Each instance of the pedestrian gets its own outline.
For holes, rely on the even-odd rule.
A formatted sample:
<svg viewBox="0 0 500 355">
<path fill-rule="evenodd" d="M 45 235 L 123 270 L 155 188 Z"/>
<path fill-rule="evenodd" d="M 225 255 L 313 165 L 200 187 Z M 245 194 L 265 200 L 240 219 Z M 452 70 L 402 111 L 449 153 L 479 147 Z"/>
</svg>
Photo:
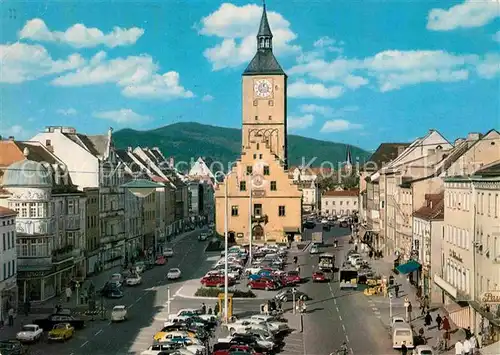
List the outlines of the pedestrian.
<svg viewBox="0 0 500 355">
<path fill-rule="evenodd" d="M 13 326 L 14 324 L 14 310 L 11 306 L 8 311 L 8 322 L 9 326 Z"/>
<path fill-rule="evenodd" d="M 479 332 L 477 335 L 476 341 L 477 345 L 477 348 L 480 349 L 482 348 L 482 344 L 483 338 L 482 332 Z"/>
<path fill-rule="evenodd" d="M 436 319 L 435 320 L 437 325 L 437 329 L 440 330 L 441 330 L 442 319 L 440 315 L 439 314 L 438 312 Z"/>
<path fill-rule="evenodd" d="M 209 306 L 208 310 L 208 314 L 211 315 L 213 314 L 213 311 L 211 306 Z"/>
<path fill-rule="evenodd" d="M 206 314 L 206 307 L 205 303 L 202 303 L 201 310 L 202 314 Z"/>
<path fill-rule="evenodd" d="M 460 341 L 459 339 L 455 345 L 455 355 L 463 355 L 463 345 Z"/>
<path fill-rule="evenodd" d="M 412 306 L 411 302 L 408 301 L 407 314 L 408 312 L 408 322 L 410 323 L 412 320 Z"/>
<path fill-rule="evenodd" d="M 466 328 L 464 328 L 465 336 L 465 338 L 468 339 L 472 336 L 472 332 L 470 328 L 470 326 Z"/>
<path fill-rule="evenodd" d="M 424 319 L 425 324 L 428 328 L 431 325 L 432 321 L 432 317 L 429 311 L 427 311 L 427 312 Z"/>
<path fill-rule="evenodd" d="M 463 345 L 463 348 L 462 353 L 465 355 L 474 355 L 472 354 L 471 354 L 471 350 L 472 350 L 470 342 L 468 338 L 466 338 L 463 342 L 462 347 Z"/>
<path fill-rule="evenodd" d="M 218 316 L 219 314 L 219 303 L 217 302 L 214 307 L 214 314 Z"/>
<path fill-rule="evenodd" d="M 68 285 L 65 290 L 66 300 L 66 301 L 68 304 L 72 295 L 72 291 L 70 287 L 68 286 L 70 285 Z"/>
<path fill-rule="evenodd" d="M 300 266 L 297 266 L 296 271 L 296 272 L 300 274 Z"/>
<path fill-rule="evenodd" d="M 407 355 L 408 353 L 408 349 L 406 345 L 406 341 L 403 341 L 401 348 L 401 354 L 403 355 Z"/>
<path fill-rule="evenodd" d="M 450 333 L 448 331 L 444 331 L 443 337 L 444 341 L 444 343 L 445 347 L 444 345 L 445 350 L 448 350 L 449 346 L 450 337 Z"/>
<path fill-rule="evenodd" d="M 446 315 L 445 317 L 444 315 L 442 323 L 443 330 L 446 330 L 444 331 L 449 332 L 451 329 L 449 321 Z"/>
<path fill-rule="evenodd" d="M 394 289 L 395 291 L 395 297 L 398 298 L 399 296 L 399 285 L 395 285 Z"/>
<path fill-rule="evenodd" d="M 469 339 L 471 347 L 471 354 L 475 354 L 478 348 L 477 346 L 477 342 L 476 338 L 474 334 L 473 333 L 470 339 Z"/>
</svg>

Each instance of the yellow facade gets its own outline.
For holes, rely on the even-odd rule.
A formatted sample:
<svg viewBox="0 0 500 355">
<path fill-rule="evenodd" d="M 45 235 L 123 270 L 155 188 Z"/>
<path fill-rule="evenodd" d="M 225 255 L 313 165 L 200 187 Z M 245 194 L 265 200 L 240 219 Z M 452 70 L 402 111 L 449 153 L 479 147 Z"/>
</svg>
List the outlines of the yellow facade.
<svg viewBox="0 0 500 355">
<path fill-rule="evenodd" d="M 229 241 L 248 245 L 251 230 L 252 241 L 256 243 L 289 241 L 300 238 L 302 219 L 302 192 L 289 176 L 287 169 L 287 101 L 286 92 L 287 78 L 272 52 L 272 37 L 265 10 L 264 10 L 257 38 L 257 53 L 243 74 L 242 83 L 242 155 L 223 183 L 218 186 L 215 192 L 216 210 L 216 232 L 223 236 L 225 232 L 226 210 Z"/>
</svg>

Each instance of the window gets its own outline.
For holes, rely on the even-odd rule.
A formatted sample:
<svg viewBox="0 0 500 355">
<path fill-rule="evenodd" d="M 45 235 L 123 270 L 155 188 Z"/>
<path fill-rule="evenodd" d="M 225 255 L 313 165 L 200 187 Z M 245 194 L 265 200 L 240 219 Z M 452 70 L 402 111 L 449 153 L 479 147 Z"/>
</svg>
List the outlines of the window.
<svg viewBox="0 0 500 355">
<path fill-rule="evenodd" d="M 273 100 L 269 100 L 268 103 L 269 106 L 274 106 L 274 101 Z"/>
<path fill-rule="evenodd" d="M 28 217 L 28 210 L 27 203 L 21 203 L 21 217 L 25 217 L 24 218 Z"/>
<path fill-rule="evenodd" d="M 15 246 L 15 234 L 13 230 L 11 233 L 11 243 L 13 249 Z"/>
<path fill-rule="evenodd" d="M 247 174 L 252 174 L 253 170 L 253 167 L 251 166 L 247 166 L 246 168 Z"/>
<path fill-rule="evenodd" d="M 258 120 L 258 116 L 255 116 L 255 120 L 257 121 Z"/>
<path fill-rule="evenodd" d="M 279 206 L 278 213 L 280 217 L 286 216 L 285 215 L 285 206 Z"/>
<path fill-rule="evenodd" d="M 253 102 L 253 106 L 257 106 L 258 104 L 258 100 L 254 100 Z"/>
<path fill-rule="evenodd" d="M 262 216 L 262 204 L 254 204 L 254 209 L 253 207 L 254 212 L 254 216 Z"/>
<path fill-rule="evenodd" d="M 256 145 L 256 149 L 259 150 L 260 149 L 260 145 L 258 142 Z"/>
<path fill-rule="evenodd" d="M 343 205 L 343 201 L 340 201 L 339 205 L 340 203 L 341 207 Z"/>
<path fill-rule="evenodd" d="M 272 120 L 272 116 L 270 114 L 268 117 L 269 120 Z"/>
<path fill-rule="evenodd" d="M 238 216 L 238 206 L 232 206 L 231 209 L 231 216 Z"/>
<path fill-rule="evenodd" d="M 346 201 L 346 205 L 348 206 L 349 205 L 349 201 Z"/>
<path fill-rule="evenodd" d="M 277 185 L 276 181 L 271 181 L 270 186 L 270 190 L 273 191 L 277 191 Z"/>
<path fill-rule="evenodd" d="M 262 159 L 263 155 L 264 154 L 259 154 L 259 159 Z"/>
<path fill-rule="evenodd" d="M 253 159 L 256 159 L 257 158 L 257 154 L 253 154 Z"/>
<path fill-rule="evenodd" d="M 2 248 L 4 252 L 6 249 L 6 235 L 7 234 L 3 233 L 3 246 Z"/>
<path fill-rule="evenodd" d="M 30 212 L 29 216 L 32 217 L 37 217 L 37 210 L 36 203 L 30 203 L 29 208 Z"/>
<path fill-rule="evenodd" d="M 240 191 L 246 191 L 246 183 L 245 181 L 241 181 L 240 184 Z"/>
<path fill-rule="evenodd" d="M 270 171 L 269 166 L 264 166 L 263 169 L 263 174 L 268 176 L 269 174 L 270 176 Z"/>
<path fill-rule="evenodd" d="M 487 202 L 487 206 L 488 216 L 490 216 L 491 212 L 491 193 L 488 194 Z"/>
<path fill-rule="evenodd" d="M 497 218 L 498 218 L 499 199 L 497 198 L 499 197 L 498 194 L 495 194 L 494 201 L 494 217 Z"/>
</svg>

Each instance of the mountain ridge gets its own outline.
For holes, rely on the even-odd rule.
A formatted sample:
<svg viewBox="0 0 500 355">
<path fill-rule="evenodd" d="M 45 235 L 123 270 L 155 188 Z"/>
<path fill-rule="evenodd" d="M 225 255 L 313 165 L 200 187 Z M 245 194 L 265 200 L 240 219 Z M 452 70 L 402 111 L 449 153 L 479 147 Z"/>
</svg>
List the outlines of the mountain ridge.
<svg viewBox="0 0 500 355">
<path fill-rule="evenodd" d="M 209 158 L 214 161 L 219 161 L 226 166 L 230 162 L 234 162 L 240 157 L 241 149 L 241 129 L 217 126 L 192 122 L 179 122 L 165 126 L 143 131 L 130 128 L 124 128 L 113 133 L 113 139 L 116 147 L 124 149 L 128 147 L 157 147 L 168 157 L 172 156 L 177 161 L 193 162 L 200 156 Z M 296 135 L 288 135 L 288 148 L 289 166 L 293 166 L 307 164 L 312 159 L 314 160 L 310 167 L 317 167 L 321 165 L 335 168 L 346 160 L 346 144 L 315 139 Z M 372 154 L 356 146 L 349 145 L 354 165 L 358 161 L 363 164 Z"/>
</svg>

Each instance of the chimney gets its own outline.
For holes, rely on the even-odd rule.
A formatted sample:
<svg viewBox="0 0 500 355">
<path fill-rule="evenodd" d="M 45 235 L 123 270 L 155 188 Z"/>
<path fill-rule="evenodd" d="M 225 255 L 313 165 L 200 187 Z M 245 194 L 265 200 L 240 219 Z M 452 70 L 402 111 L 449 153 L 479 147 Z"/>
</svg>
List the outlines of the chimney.
<svg viewBox="0 0 500 355">
<path fill-rule="evenodd" d="M 403 152 L 405 149 L 405 147 L 403 146 L 398 146 L 398 156 L 403 153 Z"/>
<path fill-rule="evenodd" d="M 481 138 L 481 134 L 476 132 L 471 132 L 469 133 L 468 133 L 467 137 L 467 141 L 476 141 L 480 139 Z"/>
<path fill-rule="evenodd" d="M 466 140 L 463 138 L 457 138 L 454 142 L 454 146 L 456 146 L 464 142 Z"/>
<path fill-rule="evenodd" d="M 132 147 L 128 147 L 127 150 L 127 152 L 132 152 L 133 151 Z"/>
<path fill-rule="evenodd" d="M 169 160 L 169 164 L 171 168 L 173 168 L 175 164 L 174 158 L 172 157 L 170 157 Z"/>
<path fill-rule="evenodd" d="M 10 136 L 7 138 L 11 141 L 14 141 L 15 140 L 14 136 Z"/>
</svg>

